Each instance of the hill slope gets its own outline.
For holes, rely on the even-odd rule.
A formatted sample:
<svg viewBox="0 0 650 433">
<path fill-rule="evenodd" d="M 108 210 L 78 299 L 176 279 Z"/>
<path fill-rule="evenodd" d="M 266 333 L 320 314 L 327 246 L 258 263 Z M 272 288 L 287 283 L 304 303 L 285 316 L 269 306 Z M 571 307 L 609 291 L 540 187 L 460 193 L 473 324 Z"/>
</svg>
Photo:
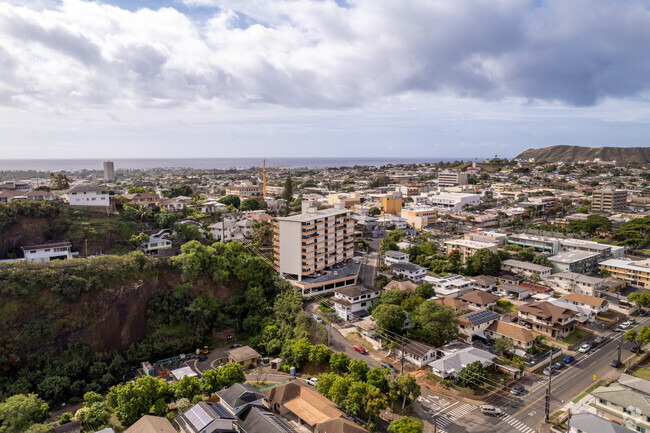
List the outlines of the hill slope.
<svg viewBox="0 0 650 433">
<path fill-rule="evenodd" d="M 578 146 L 559 145 L 536 149 L 528 149 L 517 156 L 516 159 L 527 160 L 531 158 L 538 162 L 567 162 L 590 161 L 598 158 L 602 161 L 616 161 L 619 163 L 636 163 L 645 164 L 650 163 L 650 147 L 606 147 L 594 148 Z"/>
</svg>

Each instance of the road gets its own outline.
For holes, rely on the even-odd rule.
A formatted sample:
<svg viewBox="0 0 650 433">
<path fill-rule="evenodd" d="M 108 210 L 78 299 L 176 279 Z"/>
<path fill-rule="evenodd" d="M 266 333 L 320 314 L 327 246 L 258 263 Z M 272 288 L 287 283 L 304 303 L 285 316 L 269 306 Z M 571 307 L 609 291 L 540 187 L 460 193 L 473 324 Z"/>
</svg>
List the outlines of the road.
<svg viewBox="0 0 650 433">
<path fill-rule="evenodd" d="M 380 239 L 373 239 L 367 242 L 369 243 L 368 251 L 364 254 L 359 275 L 362 280 L 364 286 L 370 287 L 374 288 L 379 258 L 379 253 Z"/>
<path fill-rule="evenodd" d="M 529 374 L 517 383 L 525 386 L 526 393 L 516 397 L 505 390 L 486 399 L 486 404 L 491 404 L 501 409 L 504 413 L 497 417 L 482 415 L 477 405 L 442 396 L 423 388 L 417 410 L 429 426 L 428 431 L 433 431 L 433 422 L 436 423 L 438 433 L 458 433 L 497 430 L 501 432 L 509 432 L 532 433 L 544 430 L 545 404 L 545 397 L 548 381 L 548 376 Z M 602 379 L 617 378 L 622 373 L 622 369 L 615 369 L 609 365 L 617 356 L 617 351 L 622 333 L 608 331 L 603 334 L 606 340 L 586 354 L 575 354 L 575 361 L 551 377 L 551 391 L 550 414 L 557 412 L 566 404 L 586 390 L 596 382 Z M 623 342 L 621 361 L 627 361 L 635 356 L 631 353 L 632 343 Z M 650 317 L 638 318 L 634 329 L 640 330 L 641 326 L 650 325 Z"/>
</svg>

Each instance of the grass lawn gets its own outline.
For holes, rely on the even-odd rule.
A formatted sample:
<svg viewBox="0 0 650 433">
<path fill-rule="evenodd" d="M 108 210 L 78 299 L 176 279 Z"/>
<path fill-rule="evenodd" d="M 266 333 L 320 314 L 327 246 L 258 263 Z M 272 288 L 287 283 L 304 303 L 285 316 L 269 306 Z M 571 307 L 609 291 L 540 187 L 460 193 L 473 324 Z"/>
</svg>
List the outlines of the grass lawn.
<svg viewBox="0 0 650 433">
<path fill-rule="evenodd" d="M 573 332 L 572 332 L 564 339 L 564 343 L 570 345 L 589 335 L 589 332 L 581 329 L 576 328 Z"/>
<path fill-rule="evenodd" d="M 600 386 L 604 383 L 604 380 L 599 380 L 598 382 L 591 386 L 591 387 L 574 399 L 572 401 L 573 403 L 577 403 L 579 401 L 592 391 Z"/>
<path fill-rule="evenodd" d="M 559 411 L 558 411 L 551 415 L 550 419 L 554 419 L 558 417 L 565 412 L 561 410 Z"/>
<path fill-rule="evenodd" d="M 650 382 L 650 369 L 645 368 L 641 367 L 639 367 L 634 370 L 632 374 L 637 377 L 641 378 L 645 380 L 649 380 Z"/>
</svg>

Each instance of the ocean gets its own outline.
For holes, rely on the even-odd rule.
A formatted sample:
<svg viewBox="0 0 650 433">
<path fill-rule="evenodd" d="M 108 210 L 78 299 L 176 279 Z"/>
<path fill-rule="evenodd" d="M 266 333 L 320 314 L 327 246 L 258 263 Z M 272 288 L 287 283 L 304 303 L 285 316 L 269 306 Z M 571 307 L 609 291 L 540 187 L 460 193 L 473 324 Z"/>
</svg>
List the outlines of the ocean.
<svg viewBox="0 0 650 433">
<path fill-rule="evenodd" d="M 159 159 L 113 159 L 115 170 L 126 169 L 179 168 L 208 169 L 219 169 L 261 167 L 263 162 L 263 158 L 197 158 Z M 389 164 L 428 163 L 459 160 L 462 158 L 289 158 L 280 158 L 266 159 L 266 166 L 287 165 L 293 168 L 316 168 L 354 166 L 381 166 Z M 103 160 L 99 159 L 0 159 L 0 171 L 31 170 L 47 172 L 58 171 L 103 170 Z"/>
</svg>

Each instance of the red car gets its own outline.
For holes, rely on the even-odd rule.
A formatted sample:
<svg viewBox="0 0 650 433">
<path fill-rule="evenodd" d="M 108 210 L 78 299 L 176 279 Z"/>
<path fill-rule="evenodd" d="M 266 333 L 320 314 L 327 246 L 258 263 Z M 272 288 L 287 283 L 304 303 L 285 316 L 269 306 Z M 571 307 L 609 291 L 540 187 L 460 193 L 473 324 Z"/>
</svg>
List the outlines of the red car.
<svg viewBox="0 0 650 433">
<path fill-rule="evenodd" d="M 358 352 L 362 354 L 366 354 L 368 353 L 366 349 L 361 346 L 357 345 L 354 345 L 353 348 Z"/>
</svg>

